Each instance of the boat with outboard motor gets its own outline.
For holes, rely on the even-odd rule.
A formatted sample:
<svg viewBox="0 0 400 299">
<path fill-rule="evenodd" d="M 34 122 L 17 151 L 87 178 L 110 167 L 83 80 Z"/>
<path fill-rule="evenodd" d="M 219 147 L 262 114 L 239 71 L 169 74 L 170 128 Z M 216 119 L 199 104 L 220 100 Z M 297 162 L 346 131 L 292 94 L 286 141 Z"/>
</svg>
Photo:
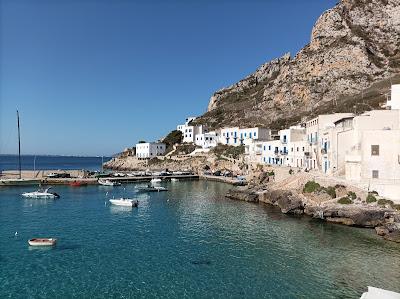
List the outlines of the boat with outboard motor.
<svg viewBox="0 0 400 299">
<path fill-rule="evenodd" d="M 125 198 L 119 198 L 117 199 L 110 199 L 109 201 L 111 204 L 120 206 L 137 207 L 138 205 L 138 200 Z"/>
<path fill-rule="evenodd" d="M 60 197 L 57 193 L 53 192 L 49 192 L 49 190 L 53 187 L 49 187 L 45 189 L 39 189 L 36 191 L 31 192 L 27 192 L 20 194 L 24 197 L 29 198 L 34 198 L 41 199 L 39 198 L 49 199 L 47 198 L 52 199 L 58 198 Z"/>
</svg>

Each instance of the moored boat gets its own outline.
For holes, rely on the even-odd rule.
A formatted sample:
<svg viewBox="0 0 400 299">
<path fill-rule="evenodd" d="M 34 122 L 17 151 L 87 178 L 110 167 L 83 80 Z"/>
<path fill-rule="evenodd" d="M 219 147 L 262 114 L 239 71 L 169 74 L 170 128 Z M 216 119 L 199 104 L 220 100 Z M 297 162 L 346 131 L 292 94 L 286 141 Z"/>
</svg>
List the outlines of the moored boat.
<svg viewBox="0 0 400 299">
<path fill-rule="evenodd" d="M 87 186 L 87 183 L 86 182 L 78 181 L 73 181 L 75 182 L 71 182 L 69 185 L 73 187 L 76 187 Z"/>
<path fill-rule="evenodd" d="M 46 198 L 53 199 L 61 197 L 56 193 L 54 192 L 50 192 L 48 191 L 52 188 L 50 186 L 49 188 L 42 190 L 44 189 L 40 189 L 36 191 L 32 192 L 28 192 L 22 193 L 22 196 L 28 198 L 39 198 L 48 199 Z"/>
<path fill-rule="evenodd" d="M 159 178 L 154 178 L 150 181 L 152 185 L 153 184 L 157 184 L 162 182 L 163 181 Z"/>
<path fill-rule="evenodd" d="M 106 179 L 107 180 L 102 179 L 98 179 L 98 183 L 101 185 L 106 186 L 117 186 L 121 185 L 121 183 L 113 181 Z"/>
<path fill-rule="evenodd" d="M 177 182 L 180 180 L 176 178 L 171 178 L 171 182 Z"/>
<path fill-rule="evenodd" d="M 168 189 L 164 187 L 160 186 L 150 186 L 150 185 L 146 187 L 141 187 L 137 188 L 138 192 L 155 192 L 168 191 Z"/>
<path fill-rule="evenodd" d="M 56 245 L 57 239 L 53 238 L 35 238 L 28 240 L 28 244 L 31 246 L 52 246 Z"/>
<path fill-rule="evenodd" d="M 117 199 L 110 199 L 109 202 L 114 205 L 122 206 L 137 207 L 138 205 L 138 200 L 123 198 L 119 198 Z"/>
</svg>

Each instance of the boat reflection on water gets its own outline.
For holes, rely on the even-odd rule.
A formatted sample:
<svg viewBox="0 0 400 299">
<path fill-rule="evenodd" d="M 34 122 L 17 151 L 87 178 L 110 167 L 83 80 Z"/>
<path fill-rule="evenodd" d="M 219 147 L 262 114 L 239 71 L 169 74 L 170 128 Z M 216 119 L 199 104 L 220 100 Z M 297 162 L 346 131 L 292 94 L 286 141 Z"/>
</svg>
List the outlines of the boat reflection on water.
<svg viewBox="0 0 400 299">
<path fill-rule="evenodd" d="M 110 205 L 110 212 L 113 214 L 122 214 L 132 212 L 134 209 L 134 207 L 130 206 L 126 206 Z"/>
</svg>

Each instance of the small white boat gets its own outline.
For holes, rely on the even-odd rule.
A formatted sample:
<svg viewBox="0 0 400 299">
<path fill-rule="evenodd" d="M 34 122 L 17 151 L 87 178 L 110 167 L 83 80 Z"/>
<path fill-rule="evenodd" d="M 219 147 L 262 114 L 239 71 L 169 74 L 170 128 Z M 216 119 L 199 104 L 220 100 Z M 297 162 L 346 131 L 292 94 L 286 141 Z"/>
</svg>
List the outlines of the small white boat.
<svg viewBox="0 0 400 299">
<path fill-rule="evenodd" d="M 180 180 L 176 178 L 171 178 L 171 182 L 177 182 Z"/>
<path fill-rule="evenodd" d="M 137 207 L 138 205 L 138 201 L 133 199 L 121 198 L 117 198 L 119 199 L 110 199 L 109 202 L 114 205 L 122 206 Z"/>
<path fill-rule="evenodd" d="M 100 185 L 107 186 L 118 186 L 122 184 L 118 182 L 114 182 L 107 179 L 106 180 L 102 179 L 99 179 L 98 182 Z"/>
<path fill-rule="evenodd" d="M 28 244 L 31 246 L 52 246 L 56 245 L 57 239 L 53 238 L 35 238 L 28 240 Z"/>
<path fill-rule="evenodd" d="M 162 182 L 162 179 L 158 178 L 154 178 L 150 181 L 151 183 L 152 184 L 156 184 Z"/>
<path fill-rule="evenodd" d="M 22 193 L 23 198 L 24 197 L 31 198 L 50 198 L 52 199 L 61 197 L 56 193 L 54 192 L 50 192 L 48 191 L 52 188 L 50 187 L 44 190 L 40 189 L 36 191 L 32 192 L 28 192 Z"/>
</svg>

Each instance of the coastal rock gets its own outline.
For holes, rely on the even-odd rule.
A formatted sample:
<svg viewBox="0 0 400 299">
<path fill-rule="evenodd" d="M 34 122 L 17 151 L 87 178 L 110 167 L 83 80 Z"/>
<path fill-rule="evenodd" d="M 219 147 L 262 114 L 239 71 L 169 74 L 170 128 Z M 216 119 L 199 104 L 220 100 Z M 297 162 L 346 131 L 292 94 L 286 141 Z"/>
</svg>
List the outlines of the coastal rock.
<svg viewBox="0 0 400 299">
<path fill-rule="evenodd" d="M 317 113 L 346 112 L 353 111 L 355 104 L 358 112 L 364 111 L 368 106 L 378 108 L 386 99 L 384 95 L 391 83 L 387 79 L 400 72 L 400 0 L 342 0 L 336 6 L 322 14 L 313 27 L 310 42 L 293 57 L 288 54 L 261 65 L 253 74 L 228 87 L 218 90 L 211 96 L 206 114 L 195 121 L 199 123 L 205 123 L 211 128 L 246 125 L 263 125 L 276 129 L 299 121 L 302 117 Z M 400 82 L 400 75 L 392 79 L 393 83 Z M 377 85 L 371 86 L 376 81 Z"/>
<path fill-rule="evenodd" d="M 389 230 L 387 229 L 383 226 L 378 226 L 380 227 L 375 227 L 375 232 L 376 230 L 377 235 L 381 236 L 385 236 L 385 235 L 389 234 Z"/>
<path fill-rule="evenodd" d="M 238 187 L 230 190 L 229 190 L 225 196 L 230 199 L 244 201 L 249 202 L 253 202 L 255 203 L 259 201 L 259 196 L 254 190 L 246 188 L 242 188 Z"/>
<path fill-rule="evenodd" d="M 304 205 L 303 198 L 298 194 L 291 191 L 279 190 L 273 190 L 271 191 L 265 191 L 260 194 L 260 201 L 266 203 L 279 207 L 283 213 L 288 214 L 303 214 L 304 210 Z"/>
</svg>

